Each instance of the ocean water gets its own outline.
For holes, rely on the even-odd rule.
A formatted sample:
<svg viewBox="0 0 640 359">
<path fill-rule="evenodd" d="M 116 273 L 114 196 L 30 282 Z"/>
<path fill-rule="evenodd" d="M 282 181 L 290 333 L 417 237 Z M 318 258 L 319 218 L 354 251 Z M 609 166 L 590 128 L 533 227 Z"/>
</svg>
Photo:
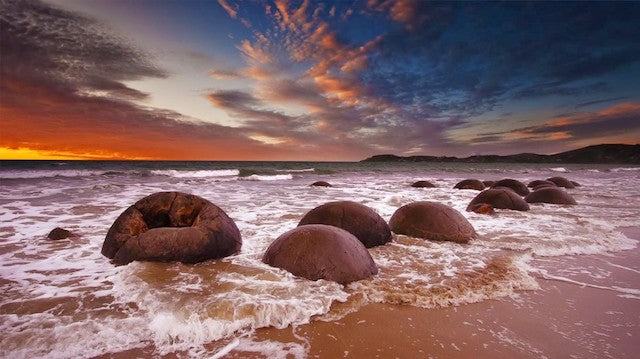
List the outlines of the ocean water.
<svg viewBox="0 0 640 359">
<path fill-rule="evenodd" d="M 184 357 L 220 356 L 236 348 L 270 357 L 304 357 L 309 349 L 296 343 L 256 342 L 250 336 L 257 328 L 294 326 L 316 320 L 333 321 L 371 302 L 430 308 L 461 305 L 507 296 L 517 296 L 520 291 L 538 289 L 537 276 L 554 276 L 536 265 L 536 258 L 555 260 L 574 255 L 614 253 L 634 248 L 637 243 L 616 230 L 619 226 L 640 226 L 640 167 L 602 165 L 386 163 L 237 162 L 108 162 L 4 161 L 0 167 L 0 313 L 0 357 L 22 358 L 43 357 L 88 357 L 152 346 L 156 355 L 173 354 Z M 390 244 L 369 250 L 380 270 L 377 276 L 344 286 L 329 281 L 308 281 L 262 263 L 261 256 L 274 239 L 294 227 L 306 212 L 321 204 L 338 200 L 352 200 L 371 207 L 388 221 L 397 208 L 417 200 L 439 201 L 460 211 L 474 226 L 480 237 L 467 245 L 431 242 L 396 234 Z M 195 264 L 137 262 L 115 268 L 100 252 L 106 232 L 120 213 L 139 199 L 159 191 L 180 191 L 198 195 L 220 206 L 236 223 L 244 239 L 241 253 L 224 259 Z M 569 191 L 578 202 L 578 206 L 532 205 L 529 212 L 498 210 L 493 217 L 464 211 L 477 191 L 452 189 L 456 182 L 468 178 L 491 180 L 511 178 L 527 181 L 562 175 L 583 185 Z M 45 239 L 49 231 L 60 226 L 79 234 L 78 238 L 55 241 Z M 640 289 L 612 286 L 597 284 L 631 300 L 640 300 Z M 581 267 L 580 260 L 571 260 L 564 270 L 598 278 L 598 271 Z M 417 180 L 431 180 L 438 188 L 413 188 L 408 185 Z M 309 187 L 316 180 L 330 181 L 335 187 Z"/>
</svg>

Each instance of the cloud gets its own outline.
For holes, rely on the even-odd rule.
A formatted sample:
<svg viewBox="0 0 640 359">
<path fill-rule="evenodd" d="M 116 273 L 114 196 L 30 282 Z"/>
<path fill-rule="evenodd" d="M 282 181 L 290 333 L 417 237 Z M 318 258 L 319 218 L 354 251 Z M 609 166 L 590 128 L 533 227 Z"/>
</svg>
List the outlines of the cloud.
<svg viewBox="0 0 640 359">
<path fill-rule="evenodd" d="M 596 100 L 585 102 L 580 103 L 576 105 L 575 106 L 576 109 L 604 103 L 623 100 L 630 98 L 627 96 L 620 96 L 618 97 L 608 98 Z"/>
<path fill-rule="evenodd" d="M 224 80 L 225 79 L 239 79 L 244 77 L 242 74 L 236 71 L 228 70 L 211 70 L 209 73 L 210 76 L 216 79 Z"/>
<path fill-rule="evenodd" d="M 229 5 L 227 1 L 225 0 L 218 0 L 218 4 L 228 13 L 230 17 L 234 19 L 237 18 L 238 10 L 238 5 L 235 6 L 235 8 Z"/>
<path fill-rule="evenodd" d="M 622 138 L 631 135 L 640 138 L 640 122 L 636 119 L 640 118 L 640 103 L 634 102 L 626 102 L 609 107 L 597 112 L 587 112 L 569 115 L 544 122 L 538 125 L 523 127 L 508 131 L 503 131 L 477 134 L 470 142 L 475 143 L 501 143 L 512 144 L 517 143 L 521 146 L 530 146 L 532 142 L 538 146 L 542 143 L 557 142 L 567 143 L 567 141 L 581 143 L 585 141 L 596 143 L 605 138 L 612 138 L 616 136 Z"/>
<path fill-rule="evenodd" d="M 284 150 L 253 140 L 238 129 L 196 121 L 175 112 L 146 107 L 137 102 L 146 98 L 146 94 L 125 85 L 125 81 L 165 77 L 166 73 L 149 62 L 144 54 L 122 40 L 109 34 L 108 30 L 94 20 L 35 1 L 8 2 L 3 1 L 0 74 L 0 122 L 2 128 L 0 147 L 73 155 L 89 158 L 230 159 L 280 158 L 288 153 Z"/>
</svg>

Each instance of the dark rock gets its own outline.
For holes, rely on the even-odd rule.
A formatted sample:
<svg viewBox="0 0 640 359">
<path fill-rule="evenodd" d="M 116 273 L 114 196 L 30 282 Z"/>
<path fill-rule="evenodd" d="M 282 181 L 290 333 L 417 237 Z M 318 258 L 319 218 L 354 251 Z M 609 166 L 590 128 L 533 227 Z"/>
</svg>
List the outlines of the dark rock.
<svg viewBox="0 0 640 359">
<path fill-rule="evenodd" d="M 563 187 L 566 188 L 571 189 L 575 187 L 569 180 L 563 177 L 557 176 L 559 177 L 552 177 L 547 179 L 547 181 L 553 182 L 555 184 L 559 187 Z"/>
<path fill-rule="evenodd" d="M 573 197 L 568 193 L 562 189 L 557 187 L 547 187 L 536 190 L 525 197 L 525 201 L 529 203 L 546 203 L 555 204 L 576 205 L 577 203 Z"/>
<path fill-rule="evenodd" d="M 444 204 L 433 202 L 422 201 L 411 203 L 400 208 L 392 215 L 390 222 L 390 226 L 393 232 L 414 237 L 438 241 L 451 241 L 461 243 L 465 243 L 477 237 L 477 235 L 473 227 L 464 216 L 454 209 Z"/>
<path fill-rule="evenodd" d="M 322 224 L 329 225 L 341 228 L 352 234 L 368 248 L 384 244 L 391 241 L 391 232 L 385 220 L 376 213 L 373 209 L 358 203 L 350 201 L 339 201 L 327 203 L 315 208 L 307 213 L 301 220 L 298 226 L 313 224 Z"/>
<path fill-rule="evenodd" d="M 467 189 L 478 190 L 480 191 L 486 188 L 483 182 L 479 180 L 475 179 L 467 179 L 457 183 L 454 187 L 456 189 Z"/>
<path fill-rule="evenodd" d="M 279 236 L 269 247 L 261 260 L 268 265 L 286 270 L 297 276 L 313 280 L 323 279 L 345 284 L 355 281 L 364 279 L 376 274 L 378 270 L 376 265 L 366 248 L 355 236 L 340 228 L 333 226 L 318 224 L 300 226 Z"/>
<path fill-rule="evenodd" d="M 177 192 L 159 192 L 143 198 L 125 210 L 112 225 L 105 238 L 102 249 L 102 254 L 113 260 L 115 264 L 126 264 L 136 260 L 163 261 L 178 261 L 186 263 L 195 263 L 210 259 L 222 258 L 238 252 L 242 244 L 240 233 L 235 224 L 224 211 L 210 202 L 198 196 Z"/>
<path fill-rule="evenodd" d="M 570 181 L 572 185 L 573 183 L 574 187 L 581 187 L 581 184 L 577 183 L 579 182 L 574 181 Z"/>
<path fill-rule="evenodd" d="M 49 233 L 47 237 L 52 240 L 59 240 L 68 238 L 79 237 L 76 234 L 68 230 L 58 227 L 56 227 Z"/>
<path fill-rule="evenodd" d="M 502 187 L 508 187 L 512 189 L 518 194 L 522 196 L 529 194 L 529 190 L 525 184 L 520 181 L 513 179 L 502 179 L 502 180 L 495 182 L 491 187 L 491 188 Z"/>
<path fill-rule="evenodd" d="M 554 184 L 543 184 L 536 186 L 532 188 L 532 191 L 535 191 L 542 188 L 559 188 Z"/>
<path fill-rule="evenodd" d="M 324 181 L 317 181 L 313 183 L 309 186 L 329 187 L 331 187 L 333 186 L 329 183 Z"/>
<path fill-rule="evenodd" d="M 530 182 L 529 181 L 528 187 L 531 188 L 539 187 L 545 185 L 555 187 L 556 185 L 556 184 L 550 181 L 546 180 L 534 180 Z"/>
<path fill-rule="evenodd" d="M 428 181 L 422 180 L 421 181 L 417 181 L 411 184 L 411 187 L 420 188 L 435 188 L 436 186 L 432 183 Z"/>
<path fill-rule="evenodd" d="M 530 208 L 526 201 L 511 189 L 504 189 L 492 188 L 479 193 L 469 204 L 466 211 L 470 211 L 478 204 L 489 204 L 498 209 L 509 209 L 521 211 L 528 211 Z"/>
<path fill-rule="evenodd" d="M 496 181 L 490 180 L 485 180 L 483 181 L 482 181 L 485 186 L 486 187 L 490 187 L 494 184 L 495 184 Z"/>
<path fill-rule="evenodd" d="M 484 203 L 475 204 L 471 210 L 472 211 L 479 214 L 494 214 L 495 212 L 493 206 L 489 204 Z"/>
</svg>

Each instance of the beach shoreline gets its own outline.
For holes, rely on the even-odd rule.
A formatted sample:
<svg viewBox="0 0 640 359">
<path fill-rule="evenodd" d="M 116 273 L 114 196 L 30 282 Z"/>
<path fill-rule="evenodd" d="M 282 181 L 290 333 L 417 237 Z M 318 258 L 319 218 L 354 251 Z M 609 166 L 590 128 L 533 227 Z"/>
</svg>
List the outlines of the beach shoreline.
<svg viewBox="0 0 640 359">
<path fill-rule="evenodd" d="M 257 329 L 253 337 L 254 341 L 294 342 L 308 346 L 308 357 L 332 358 L 347 357 L 409 358 L 416 357 L 443 358 L 493 358 L 497 356 L 527 358 L 570 358 L 633 358 L 637 353 L 637 340 L 640 335 L 640 297 L 620 297 L 623 293 L 612 290 L 559 280 L 536 275 L 540 290 L 521 291 L 514 296 L 443 308 L 427 309 L 405 305 L 369 304 L 339 320 L 331 322 L 315 321 L 305 325 L 281 330 L 270 328 Z M 596 255 L 574 256 L 586 264 L 606 266 L 611 274 L 610 281 L 626 283 L 632 288 L 640 288 L 640 247 L 618 253 L 614 255 Z M 640 241 L 640 226 L 619 228 L 628 238 Z M 230 352 L 225 358 L 260 357 L 256 352 L 238 350 Z"/>
<path fill-rule="evenodd" d="M 278 329 L 273 327 L 256 329 L 249 337 L 217 341 L 206 346 L 209 352 L 217 352 L 215 358 L 263 358 L 267 357 L 352 358 L 484 358 L 507 357 L 532 358 L 633 358 L 637 352 L 637 339 L 640 335 L 640 295 L 629 295 L 613 289 L 625 284 L 630 288 L 640 288 L 640 246 L 634 249 L 606 254 L 556 257 L 554 263 L 542 263 L 546 274 L 535 274 L 541 289 L 521 291 L 512 296 L 441 308 L 423 308 L 407 305 L 376 303 L 367 304 L 340 319 L 332 321 L 314 320 L 307 324 Z M 553 273 L 553 265 L 557 265 L 562 258 L 577 260 L 589 267 L 596 266 L 611 273 L 608 280 L 616 284 L 609 287 L 598 284 L 591 285 L 579 277 L 559 279 Z M 156 356 L 155 348 L 151 345 L 146 347 L 102 355 L 95 358 L 119 358 Z M 640 241 L 640 226 L 617 228 L 630 239 Z M 162 357 L 170 358 L 183 356 L 187 353 L 174 352 Z"/>
</svg>

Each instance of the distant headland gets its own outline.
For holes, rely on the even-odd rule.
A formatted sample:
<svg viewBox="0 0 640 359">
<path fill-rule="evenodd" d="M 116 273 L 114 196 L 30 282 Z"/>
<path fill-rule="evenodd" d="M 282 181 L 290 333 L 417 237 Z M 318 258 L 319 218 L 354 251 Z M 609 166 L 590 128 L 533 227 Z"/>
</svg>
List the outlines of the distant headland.
<svg viewBox="0 0 640 359">
<path fill-rule="evenodd" d="M 588 163 L 611 164 L 640 164 L 640 144 L 631 145 L 619 144 L 599 144 L 585 147 L 573 150 L 550 155 L 544 155 L 532 153 L 523 153 L 503 156 L 499 155 L 476 155 L 463 158 L 443 156 L 409 156 L 405 157 L 389 154 L 375 155 L 360 162 L 455 162 L 478 163 Z"/>
</svg>

